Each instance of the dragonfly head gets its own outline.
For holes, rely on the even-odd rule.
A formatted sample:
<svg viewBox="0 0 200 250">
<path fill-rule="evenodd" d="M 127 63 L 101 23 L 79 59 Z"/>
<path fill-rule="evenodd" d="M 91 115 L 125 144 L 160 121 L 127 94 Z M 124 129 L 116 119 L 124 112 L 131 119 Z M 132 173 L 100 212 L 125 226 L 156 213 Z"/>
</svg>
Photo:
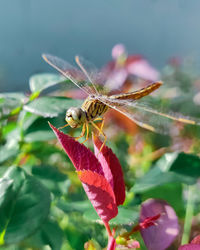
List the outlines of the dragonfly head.
<svg viewBox="0 0 200 250">
<path fill-rule="evenodd" d="M 86 120 L 86 115 L 84 111 L 80 108 L 74 107 L 72 107 L 68 109 L 66 113 L 66 119 L 65 117 L 66 122 L 71 126 L 69 127 L 76 128 L 82 125 Z"/>
</svg>

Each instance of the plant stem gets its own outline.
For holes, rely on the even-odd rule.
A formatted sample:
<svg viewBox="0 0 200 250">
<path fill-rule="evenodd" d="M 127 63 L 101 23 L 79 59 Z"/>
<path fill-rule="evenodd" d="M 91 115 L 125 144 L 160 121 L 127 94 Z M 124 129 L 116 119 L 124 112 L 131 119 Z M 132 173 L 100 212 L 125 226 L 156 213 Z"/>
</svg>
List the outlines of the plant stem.
<svg viewBox="0 0 200 250">
<path fill-rule="evenodd" d="M 0 116 L 0 122 L 6 120 L 11 117 L 15 115 L 20 114 L 18 113 L 22 110 L 22 106 L 18 106 L 18 107 L 12 110 L 11 111 L 9 114 L 4 115 Z"/>
<path fill-rule="evenodd" d="M 182 238 L 181 245 L 189 243 L 190 234 L 191 230 L 192 221 L 194 209 L 194 196 L 195 186 L 193 185 L 194 186 L 190 185 L 192 186 L 188 186 L 188 198 L 187 202 L 186 211 L 184 227 L 183 234 Z"/>
<path fill-rule="evenodd" d="M 112 233 L 108 222 L 103 221 L 107 231 L 109 237 L 113 236 L 112 235 Z"/>
</svg>

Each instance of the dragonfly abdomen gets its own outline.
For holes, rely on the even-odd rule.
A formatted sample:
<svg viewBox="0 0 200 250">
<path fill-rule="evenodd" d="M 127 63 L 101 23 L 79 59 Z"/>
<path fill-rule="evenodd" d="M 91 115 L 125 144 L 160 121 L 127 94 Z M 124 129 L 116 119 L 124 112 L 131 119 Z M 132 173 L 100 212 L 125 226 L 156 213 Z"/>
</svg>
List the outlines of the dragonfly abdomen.
<svg viewBox="0 0 200 250">
<path fill-rule="evenodd" d="M 86 99 L 84 103 L 83 103 L 81 108 L 85 111 L 88 122 L 89 121 L 93 120 L 98 117 L 102 115 L 108 110 L 108 106 L 97 100 L 94 100 Z"/>
<path fill-rule="evenodd" d="M 122 100 L 126 100 L 130 99 L 132 100 L 136 100 L 148 95 L 152 92 L 159 88 L 162 84 L 162 82 L 155 82 L 151 84 L 146 87 L 139 90 L 133 92 L 120 94 L 118 95 L 114 95 L 110 96 L 110 98 L 115 99 Z"/>
</svg>

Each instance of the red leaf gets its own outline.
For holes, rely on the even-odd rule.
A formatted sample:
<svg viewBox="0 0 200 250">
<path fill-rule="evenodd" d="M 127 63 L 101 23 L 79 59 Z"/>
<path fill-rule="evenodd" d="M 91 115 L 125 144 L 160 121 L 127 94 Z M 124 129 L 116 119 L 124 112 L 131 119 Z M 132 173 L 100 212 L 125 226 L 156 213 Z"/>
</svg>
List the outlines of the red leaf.
<svg viewBox="0 0 200 250">
<path fill-rule="evenodd" d="M 94 136 L 93 137 L 93 138 L 95 154 L 102 166 L 105 178 L 106 178 L 113 188 L 115 195 L 117 205 L 123 204 L 123 203 L 125 199 L 125 184 L 124 182 L 122 169 L 120 163 L 118 159 L 112 151 L 111 149 L 104 145 L 104 146 L 99 154 L 99 151 L 102 145 L 102 143 L 98 137 Z"/>
<path fill-rule="evenodd" d="M 178 248 L 178 250 L 199 250 L 200 249 L 200 245 L 198 244 L 185 244 L 187 245 L 183 245 Z"/>
<path fill-rule="evenodd" d="M 116 216 L 118 212 L 115 195 L 112 187 L 109 183 L 104 176 L 104 172 L 101 165 L 98 160 L 92 152 L 83 145 L 76 141 L 71 137 L 63 133 L 50 124 L 50 125 L 64 149 L 67 154 L 71 160 L 74 166 L 79 173 L 79 177 L 88 196 L 88 197 L 96 210 L 98 214 L 103 221 L 108 222 L 112 218 Z"/>
<path fill-rule="evenodd" d="M 200 246 L 200 235 L 198 235 L 194 238 L 193 239 L 191 242 L 193 244 L 199 244 Z"/>
<path fill-rule="evenodd" d="M 147 246 L 148 250 L 163 250 L 170 246 L 178 234 L 179 230 L 178 219 L 175 212 L 172 207 L 168 205 L 165 201 L 152 199 L 149 199 L 142 204 L 140 215 L 140 222 L 144 222 L 147 217 L 146 223 L 147 221 L 151 222 L 152 218 L 157 220 L 154 221 L 154 225 L 151 226 L 145 229 L 141 229 L 141 234 L 146 246 Z M 160 214 L 161 216 L 158 215 Z"/>
<path fill-rule="evenodd" d="M 53 130 L 62 146 L 72 162 L 77 171 L 84 170 L 90 170 L 99 173 L 99 174 L 104 175 L 101 165 L 98 161 L 94 154 L 87 148 L 82 144 L 81 144 L 73 138 L 63 133 L 49 123 L 50 126 Z"/>
<path fill-rule="evenodd" d="M 91 202 L 99 216 L 103 221 L 107 222 L 111 219 L 117 215 L 118 211 L 116 203 L 115 196 L 113 190 L 111 186 L 105 178 L 105 177 L 89 170 L 85 170 L 83 171 L 79 171 L 78 173 L 79 179 L 80 179 L 82 183 L 86 193 Z"/>
<path fill-rule="evenodd" d="M 200 235 L 198 235 L 194 238 L 193 239 L 190 244 L 187 244 L 180 246 L 178 250 L 196 250 L 200 249 Z"/>
<path fill-rule="evenodd" d="M 145 218 L 145 219 L 144 221 L 139 223 L 139 226 L 141 229 L 145 229 L 151 226 L 157 225 L 156 222 L 156 221 L 160 218 L 161 214 L 157 214 L 157 215 L 150 217 Z"/>
</svg>

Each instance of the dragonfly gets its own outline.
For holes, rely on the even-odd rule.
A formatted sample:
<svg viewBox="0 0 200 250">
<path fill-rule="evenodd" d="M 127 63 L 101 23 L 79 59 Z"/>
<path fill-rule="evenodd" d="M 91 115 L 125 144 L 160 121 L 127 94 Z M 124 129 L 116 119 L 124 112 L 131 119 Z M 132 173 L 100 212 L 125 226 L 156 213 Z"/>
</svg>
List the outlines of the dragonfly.
<svg viewBox="0 0 200 250">
<path fill-rule="evenodd" d="M 91 63 L 76 55 L 75 60 L 79 68 L 73 66 L 68 62 L 58 57 L 48 54 L 43 54 L 42 56 L 45 61 L 84 92 L 87 96 L 81 107 L 72 107 L 67 110 L 65 120 L 67 124 L 59 129 L 69 126 L 73 128 L 82 127 L 82 133 L 75 139 L 80 139 L 86 135 L 85 139 L 82 143 L 88 140 L 89 136 L 89 123 L 105 138 L 100 150 L 101 151 L 106 142 L 107 138 L 103 130 L 104 122 L 104 115 L 109 109 L 113 109 L 127 117 L 139 126 L 145 129 L 163 134 L 168 134 L 171 125 L 170 120 L 192 125 L 200 125 L 200 119 L 182 115 L 182 114 L 170 112 L 164 112 L 150 103 L 143 102 L 145 96 L 147 96 L 162 86 L 163 82 L 159 81 L 154 82 L 143 88 L 132 92 L 109 95 L 104 93 L 104 91 L 98 90 L 97 85 L 98 78 L 102 80 L 103 78 L 99 77 L 99 71 Z M 101 121 L 101 127 L 97 126 L 96 121 Z M 107 85 L 105 80 L 104 84 Z"/>
</svg>

